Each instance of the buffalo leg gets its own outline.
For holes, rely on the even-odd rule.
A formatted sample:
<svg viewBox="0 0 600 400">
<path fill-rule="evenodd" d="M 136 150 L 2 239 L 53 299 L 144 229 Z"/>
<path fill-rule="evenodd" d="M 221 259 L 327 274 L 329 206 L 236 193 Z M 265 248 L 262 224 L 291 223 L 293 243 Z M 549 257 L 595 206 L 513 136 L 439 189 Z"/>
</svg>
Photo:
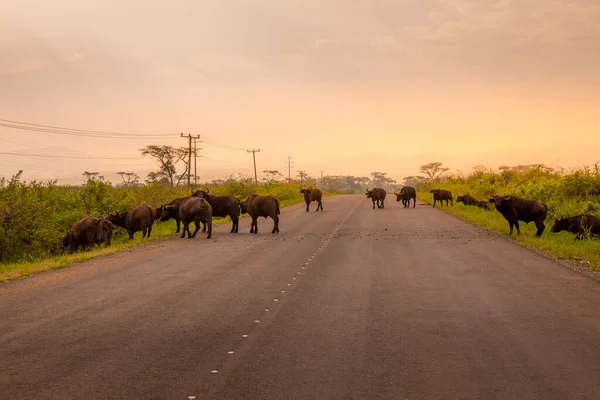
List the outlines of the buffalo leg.
<svg viewBox="0 0 600 400">
<path fill-rule="evenodd" d="M 307 201 L 306 208 L 306 212 L 309 212 L 310 203 L 308 202 Z"/>
<path fill-rule="evenodd" d="M 509 237 L 511 234 L 512 236 L 513 230 L 514 225 L 512 221 L 508 221 L 510 229 L 509 233 Z"/>
<path fill-rule="evenodd" d="M 276 216 L 273 218 L 274 222 L 274 226 L 272 231 L 273 235 L 275 233 L 279 233 L 279 225 L 278 227 L 279 222 L 279 218 L 280 217 Z"/>
<path fill-rule="evenodd" d="M 376 201 L 374 200 L 372 200 L 373 204 L 373 209 L 375 209 L 375 205 Z"/>
<path fill-rule="evenodd" d="M 517 235 L 520 235 L 521 231 L 520 233 L 520 228 L 518 220 L 514 222 L 514 224 L 517 230 Z"/>
<path fill-rule="evenodd" d="M 207 224 L 208 226 L 207 235 L 206 239 L 210 239 L 212 235 L 212 220 L 210 220 L 207 222 L 203 221 L 203 224 Z"/>
<path fill-rule="evenodd" d="M 176 232 L 174 233 L 179 233 L 180 231 L 180 221 L 179 219 L 175 219 L 176 223 Z"/>
<path fill-rule="evenodd" d="M 195 237 L 197 233 L 200 229 L 200 223 L 198 221 L 194 221 L 195 229 L 194 233 L 190 236 L 187 237 L 190 238 L 195 238 Z M 189 225 L 188 227 L 188 235 L 189 233 Z"/>
<path fill-rule="evenodd" d="M 545 229 L 545 225 L 542 220 L 538 223 L 536 223 L 537 230 L 536 235 L 536 237 L 541 237 L 541 236 Z"/>
<path fill-rule="evenodd" d="M 321 211 L 323 211 L 323 208 L 322 201 L 319 201 L 318 203 L 317 212 L 320 207 Z"/>
<path fill-rule="evenodd" d="M 413 208 L 417 207 L 416 206 L 416 197 L 414 197 L 413 200 Z M 409 199 L 408 204 L 409 206 L 410 201 Z"/>
<path fill-rule="evenodd" d="M 253 218 L 253 220 L 254 232 L 252 233 L 257 234 L 258 232 L 258 225 L 257 223 L 258 217 L 257 217 Z"/>
<path fill-rule="evenodd" d="M 189 224 L 187 223 L 183 223 L 183 227 L 182 232 L 180 238 L 184 238 L 186 234 L 187 231 L 189 235 Z"/>
<path fill-rule="evenodd" d="M 385 206 L 384 205 L 384 200 L 381 200 L 381 207 L 383 210 Z"/>
<path fill-rule="evenodd" d="M 436 203 L 436 199 L 434 197 L 433 207 L 435 208 Z"/>
<path fill-rule="evenodd" d="M 142 230 L 142 237 L 145 238 L 147 233 L 147 229 L 145 226 Z"/>
<path fill-rule="evenodd" d="M 207 229 L 207 225 L 205 221 L 202 221 L 202 227 L 203 225 L 202 232 L 202 233 L 206 233 Z"/>
<path fill-rule="evenodd" d="M 148 226 L 148 230 L 147 237 L 149 238 L 151 234 L 152 230 L 152 225 L 150 225 Z"/>
</svg>

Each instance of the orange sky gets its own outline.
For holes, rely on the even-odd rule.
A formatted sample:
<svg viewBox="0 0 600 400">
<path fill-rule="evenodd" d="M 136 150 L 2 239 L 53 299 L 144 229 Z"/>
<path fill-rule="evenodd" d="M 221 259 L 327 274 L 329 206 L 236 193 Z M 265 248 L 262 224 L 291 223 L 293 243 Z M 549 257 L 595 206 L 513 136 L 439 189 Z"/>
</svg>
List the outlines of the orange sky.
<svg viewBox="0 0 600 400">
<path fill-rule="evenodd" d="M 417 173 L 419 164 L 437 160 L 462 171 L 476 164 L 497 165 L 541 162 L 570 167 L 599 161 L 600 91 L 600 6 L 590 0 L 555 1 L 531 0 L 436 0 L 406 1 L 377 0 L 336 0 L 234 1 L 123 1 L 27 0 L 0 4 L 0 118 L 75 128 L 124 132 L 173 133 L 173 139 L 160 141 L 81 138 L 0 128 L 0 149 L 25 153 L 103 157 L 139 157 L 138 149 L 149 143 L 183 145 L 179 131 L 206 135 L 212 143 L 202 143 L 204 158 L 198 162 L 200 179 L 222 178 L 232 173 L 251 174 L 251 154 L 219 145 L 262 149 L 257 156 L 258 169 L 284 169 L 284 156 L 293 155 L 296 167 L 316 176 L 323 173 L 364 175 L 380 170 L 397 179 Z M 155 167 L 151 160 L 74 160 L 0 155 L 0 176 L 9 176 L 23 167 L 26 179 L 59 179 L 79 183 L 82 170 L 97 171 L 116 181 L 116 171 L 133 171 L 143 176 Z"/>
</svg>

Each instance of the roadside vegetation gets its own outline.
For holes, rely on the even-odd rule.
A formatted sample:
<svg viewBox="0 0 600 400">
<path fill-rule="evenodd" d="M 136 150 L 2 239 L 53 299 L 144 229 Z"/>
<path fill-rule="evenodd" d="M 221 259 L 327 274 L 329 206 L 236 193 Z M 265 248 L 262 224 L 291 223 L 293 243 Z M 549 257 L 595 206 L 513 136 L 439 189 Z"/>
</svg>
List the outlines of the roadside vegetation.
<svg viewBox="0 0 600 400">
<path fill-rule="evenodd" d="M 274 195 L 283 207 L 304 201 L 299 189 L 301 185 L 308 186 L 312 180 L 301 182 L 285 182 L 272 175 L 257 185 L 253 179 L 238 177 L 190 187 L 184 184 L 174 185 L 167 181 L 156 181 L 139 184 L 136 179 L 114 185 L 95 173 L 84 172 L 84 182 L 81 186 L 59 185 L 55 182 L 22 182 L 20 172 L 9 179 L 0 179 L 0 282 L 34 273 L 68 266 L 73 263 L 111 254 L 130 247 L 175 236 L 175 221 L 162 222 L 155 221 L 150 239 L 142 239 L 141 231 L 135 234 L 134 240 L 129 241 L 126 232 L 115 226 L 111 247 L 105 248 L 104 244 L 91 250 L 71 254 L 62 249 L 62 239 L 72 224 L 80 219 L 90 215 L 104 218 L 112 211 L 125 211 L 144 203 L 156 208 L 178 197 L 189 196 L 193 189 L 208 187 L 212 195 L 232 194 L 243 200 L 251 194 Z M 326 177 L 318 183 L 324 195 L 357 193 L 363 188 L 356 177 Z M 214 224 L 227 223 L 228 218 L 214 218 Z"/>
<path fill-rule="evenodd" d="M 535 228 L 533 223 L 527 224 L 521 223 L 521 235 L 517 236 L 515 231 L 512 238 L 522 245 L 539 251 L 550 257 L 570 260 L 593 271 L 600 272 L 600 239 L 586 238 L 575 242 L 574 235 L 566 232 L 554 233 L 550 231 L 555 219 L 565 216 L 573 216 L 581 214 L 600 215 L 600 165 L 568 171 L 537 165 L 505 167 L 494 170 L 480 166 L 467 173 L 447 174 L 440 162 L 422 166 L 428 171 L 435 170 L 431 175 L 407 177 L 407 183 L 417 187 L 419 199 L 428 203 L 433 204 L 433 195 L 429 193 L 430 189 L 437 188 L 451 190 L 454 201 L 457 196 L 468 194 L 480 200 L 488 200 L 490 191 L 500 194 L 508 194 L 543 201 L 548 207 L 548 214 L 545 222 L 546 228 L 541 238 L 534 238 Z M 504 218 L 492 205 L 489 211 L 473 206 L 466 206 L 455 201 L 454 207 L 436 206 L 449 213 L 472 223 L 506 235 L 509 231 L 508 223 Z"/>
</svg>

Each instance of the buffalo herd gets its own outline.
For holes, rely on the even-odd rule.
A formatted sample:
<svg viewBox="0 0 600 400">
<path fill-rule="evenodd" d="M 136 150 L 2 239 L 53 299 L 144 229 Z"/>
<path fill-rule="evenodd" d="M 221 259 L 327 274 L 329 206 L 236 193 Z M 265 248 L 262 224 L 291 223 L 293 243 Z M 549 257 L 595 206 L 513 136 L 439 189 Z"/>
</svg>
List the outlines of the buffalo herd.
<svg viewBox="0 0 600 400">
<path fill-rule="evenodd" d="M 258 217 L 271 218 L 274 222 L 272 233 L 279 233 L 280 203 L 276 198 L 270 195 L 253 194 L 243 201 L 232 195 L 224 196 L 210 194 L 208 188 L 194 191 L 189 197 L 177 198 L 156 208 L 143 204 L 125 212 L 118 211 L 110 212 L 106 218 L 86 217 L 73 224 L 62 240 L 63 248 L 73 252 L 79 248 L 90 249 L 97 245 L 110 246 L 114 225 L 123 228 L 132 240 L 136 232 L 142 232 L 142 238 L 150 237 L 154 220 L 165 221 L 172 219 L 176 222 L 176 234 L 183 227 L 181 238 L 194 238 L 200 229 L 200 223 L 207 239 L 211 238 L 213 217 L 230 217 L 232 224 L 231 233 L 238 233 L 239 220 L 242 213 L 247 213 L 251 218 L 251 234 L 258 234 Z M 491 204 L 508 221 L 511 236 L 515 227 L 520 235 L 520 222 L 528 223 L 533 222 L 537 229 L 535 236 L 540 237 L 544 231 L 548 208 L 545 204 L 535 199 L 529 199 L 512 195 L 500 195 L 490 192 L 489 200 L 479 200 L 467 193 L 456 198 L 457 203 L 489 210 Z M 553 233 L 564 231 L 574 234 L 576 240 L 586 236 L 600 238 L 600 217 L 585 214 L 571 217 L 563 217 L 556 219 L 551 229 Z M 299 189 L 304 198 L 307 213 L 312 202 L 317 202 L 316 211 L 323 210 L 322 191 L 312 187 Z M 403 208 L 409 208 L 411 200 L 415 209 L 417 193 L 415 187 L 405 186 L 398 193 L 394 192 L 397 202 L 402 201 Z M 366 190 L 366 197 L 372 200 L 373 208 L 385 209 L 386 191 L 381 187 Z M 453 205 L 453 194 L 448 190 L 432 188 L 433 208 L 438 201 L 442 205 Z M 190 229 L 190 223 L 194 223 L 194 233 Z"/>
</svg>

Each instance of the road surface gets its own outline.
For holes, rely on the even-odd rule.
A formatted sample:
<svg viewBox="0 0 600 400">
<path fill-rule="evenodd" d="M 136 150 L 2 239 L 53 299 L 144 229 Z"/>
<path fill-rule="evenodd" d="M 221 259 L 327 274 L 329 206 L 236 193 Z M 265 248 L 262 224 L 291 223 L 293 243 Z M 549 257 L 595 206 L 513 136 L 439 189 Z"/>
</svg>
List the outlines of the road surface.
<svg viewBox="0 0 600 400">
<path fill-rule="evenodd" d="M 324 199 L 324 212 L 305 213 L 303 204 L 283 209 L 280 235 L 271 235 L 272 221 L 260 219 L 258 236 L 249 235 L 249 219 L 241 220 L 239 235 L 228 234 L 229 224 L 216 228 L 211 241 L 200 235 L 194 240 L 178 239 L 166 241 L 0 286 L 0 399 L 403 399 L 600 399 L 600 284 L 487 231 L 472 226 L 427 205 L 408 210 L 389 198 L 385 210 L 372 210 L 371 202 L 362 196 L 341 196 Z"/>
</svg>

